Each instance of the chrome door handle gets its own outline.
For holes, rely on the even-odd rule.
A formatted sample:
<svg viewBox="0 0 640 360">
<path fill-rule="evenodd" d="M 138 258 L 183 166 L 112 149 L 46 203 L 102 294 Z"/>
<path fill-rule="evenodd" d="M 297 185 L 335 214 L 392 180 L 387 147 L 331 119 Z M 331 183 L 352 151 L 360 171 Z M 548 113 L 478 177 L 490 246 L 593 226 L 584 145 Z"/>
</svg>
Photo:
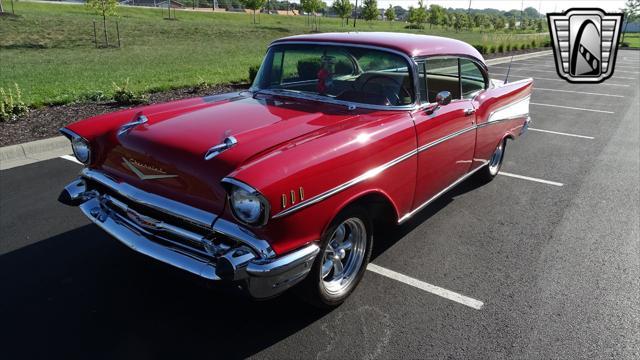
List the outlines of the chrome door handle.
<svg viewBox="0 0 640 360">
<path fill-rule="evenodd" d="M 469 109 L 465 109 L 464 112 L 465 116 L 469 116 L 474 114 L 476 110 L 475 108 L 467 108 Z"/>
</svg>

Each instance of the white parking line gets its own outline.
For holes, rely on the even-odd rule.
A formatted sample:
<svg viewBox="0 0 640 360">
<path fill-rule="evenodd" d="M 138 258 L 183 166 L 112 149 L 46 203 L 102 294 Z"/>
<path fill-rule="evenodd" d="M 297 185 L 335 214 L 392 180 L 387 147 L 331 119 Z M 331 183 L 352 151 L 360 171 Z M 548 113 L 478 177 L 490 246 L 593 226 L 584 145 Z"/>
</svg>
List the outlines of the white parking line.
<svg viewBox="0 0 640 360">
<path fill-rule="evenodd" d="M 472 308 L 478 310 L 482 308 L 484 304 L 483 302 L 460 294 L 419 280 L 394 271 L 379 266 L 372 263 L 367 265 L 367 270 L 403 283 L 433 294 L 447 299 Z"/>
<path fill-rule="evenodd" d="M 524 176 L 506 172 L 500 171 L 499 174 L 504 176 L 516 178 L 531 181 L 561 187 L 565 184 L 562 183 L 546 180 L 532 177 Z"/>
<path fill-rule="evenodd" d="M 615 112 L 601 110 L 593 109 L 580 108 L 576 107 L 572 107 L 560 105 L 548 104 L 536 103 L 530 102 L 530 105 L 543 106 L 550 107 L 554 107 L 567 109 L 583 111 L 595 112 L 599 113 L 614 114 Z"/>
<path fill-rule="evenodd" d="M 519 68 L 513 67 L 512 66 L 511 71 L 529 71 L 542 72 L 553 73 L 557 73 L 557 71 L 553 70 L 551 70 L 533 69 L 529 67 L 525 68 Z M 613 71 L 616 73 L 625 73 L 636 74 L 640 74 L 640 72 L 629 71 L 619 70 L 618 71 L 617 68 Z M 508 69 L 508 67 L 492 66 L 489 67 L 503 69 Z M 620 77 L 616 76 L 612 78 L 618 78 L 627 79 L 624 77 Z"/>
<path fill-rule="evenodd" d="M 583 94 L 588 95 L 593 95 L 609 97 L 614 97 L 623 98 L 626 96 L 620 95 L 610 94 L 600 93 L 584 92 L 580 91 L 566 90 L 557 89 L 543 88 L 534 87 L 533 91 L 534 90 L 551 91 L 552 91 L 568 93 Z"/>
<path fill-rule="evenodd" d="M 74 156 L 70 155 L 62 155 L 64 156 L 60 156 L 60 158 L 76 163 L 82 165 L 82 163 L 77 160 Z"/>
<path fill-rule="evenodd" d="M 573 134 L 546 130 L 534 128 L 529 127 L 528 130 L 536 132 L 540 132 L 553 134 L 566 136 L 580 138 L 589 139 L 593 140 L 595 138 L 594 137 L 582 135 Z"/>
<path fill-rule="evenodd" d="M 523 78 L 531 78 L 535 80 L 540 80 L 557 81 L 566 82 L 566 80 L 558 78 L 553 78 L 533 77 L 529 76 L 513 75 L 509 74 L 510 77 Z M 602 82 L 604 83 L 600 83 L 597 85 L 615 86 L 622 87 L 628 87 L 631 85 L 623 84 L 615 84 L 607 82 Z M 497 75 L 500 76 L 506 76 L 506 74 L 492 73 L 491 75 L 492 77 Z"/>
</svg>

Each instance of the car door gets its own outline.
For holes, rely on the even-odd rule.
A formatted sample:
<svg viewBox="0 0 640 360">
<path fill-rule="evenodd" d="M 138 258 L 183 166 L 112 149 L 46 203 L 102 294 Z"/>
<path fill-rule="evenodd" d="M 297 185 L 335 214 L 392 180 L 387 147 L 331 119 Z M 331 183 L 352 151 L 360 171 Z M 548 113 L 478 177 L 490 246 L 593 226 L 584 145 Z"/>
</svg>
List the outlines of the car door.
<svg viewBox="0 0 640 360">
<path fill-rule="evenodd" d="M 418 164 L 416 188 L 413 207 L 415 209 L 425 205 L 431 199 L 467 173 L 470 169 L 474 152 L 476 136 L 475 119 L 475 111 L 471 99 L 464 98 L 460 78 L 460 68 L 459 57 L 431 57 L 418 62 L 421 99 L 422 105 L 419 110 L 413 113 L 416 131 L 418 150 Z M 448 91 L 451 95 L 451 102 L 447 105 L 436 107 L 435 101 L 436 95 L 443 91 Z"/>
</svg>

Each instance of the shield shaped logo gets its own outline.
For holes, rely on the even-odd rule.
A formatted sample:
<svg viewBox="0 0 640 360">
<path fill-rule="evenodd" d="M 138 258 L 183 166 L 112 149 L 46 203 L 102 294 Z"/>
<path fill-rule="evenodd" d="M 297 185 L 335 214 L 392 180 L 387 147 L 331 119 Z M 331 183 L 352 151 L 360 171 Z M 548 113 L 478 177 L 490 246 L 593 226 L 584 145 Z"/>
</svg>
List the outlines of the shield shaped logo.
<svg viewBox="0 0 640 360">
<path fill-rule="evenodd" d="M 559 76 L 573 83 L 599 83 L 612 76 L 614 68 L 622 23 L 623 14 L 614 14 L 606 13 L 600 9 L 570 9 L 563 13 L 551 13 L 547 15 L 552 42 L 556 67 Z"/>
</svg>

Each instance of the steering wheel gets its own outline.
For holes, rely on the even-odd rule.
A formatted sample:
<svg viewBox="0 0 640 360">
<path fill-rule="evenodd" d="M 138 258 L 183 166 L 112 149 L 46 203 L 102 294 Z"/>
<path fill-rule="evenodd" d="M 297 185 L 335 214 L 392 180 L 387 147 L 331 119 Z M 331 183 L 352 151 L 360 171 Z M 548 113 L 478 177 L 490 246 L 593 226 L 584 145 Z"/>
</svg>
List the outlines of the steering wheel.
<svg viewBox="0 0 640 360">
<path fill-rule="evenodd" d="M 393 78 L 387 76 L 381 75 L 374 75 L 369 78 L 364 82 L 360 88 L 360 91 L 363 91 L 370 82 L 375 79 L 379 79 L 383 81 L 378 82 L 382 87 L 384 91 L 384 95 L 389 105 L 398 105 L 401 101 L 398 91 L 388 91 L 391 87 L 393 90 L 398 89 L 403 93 L 403 96 L 411 97 L 411 93 L 400 82 Z M 387 85 L 384 84 L 386 81 Z"/>
</svg>

